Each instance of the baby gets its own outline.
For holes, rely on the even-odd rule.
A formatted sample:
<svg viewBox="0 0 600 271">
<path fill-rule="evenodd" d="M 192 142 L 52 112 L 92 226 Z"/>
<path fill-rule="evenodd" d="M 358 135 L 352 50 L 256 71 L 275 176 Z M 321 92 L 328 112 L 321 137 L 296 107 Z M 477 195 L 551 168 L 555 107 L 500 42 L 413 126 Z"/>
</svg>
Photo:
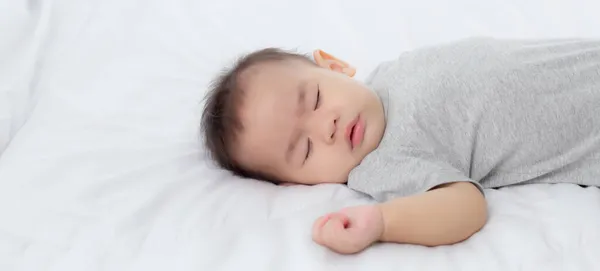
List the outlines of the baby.
<svg viewBox="0 0 600 271">
<path fill-rule="evenodd" d="M 265 49 L 245 56 L 216 80 L 208 94 L 202 121 L 207 148 L 219 165 L 240 176 L 269 181 L 278 184 L 301 184 L 342 183 L 377 200 L 378 204 L 350 207 L 317 219 L 312 230 L 312 240 L 339 253 L 356 253 L 379 241 L 436 246 L 456 243 L 468 238 L 483 227 L 487 219 L 487 207 L 482 188 L 495 188 L 518 184 L 547 183 L 569 183 L 600 186 L 600 41 L 582 40 L 499 40 L 487 38 L 472 38 L 404 53 L 398 59 L 381 64 L 364 84 L 353 79 L 356 70 L 347 63 L 319 50 L 313 53 L 314 62 L 304 56 L 275 49 Z"/>
</svg>

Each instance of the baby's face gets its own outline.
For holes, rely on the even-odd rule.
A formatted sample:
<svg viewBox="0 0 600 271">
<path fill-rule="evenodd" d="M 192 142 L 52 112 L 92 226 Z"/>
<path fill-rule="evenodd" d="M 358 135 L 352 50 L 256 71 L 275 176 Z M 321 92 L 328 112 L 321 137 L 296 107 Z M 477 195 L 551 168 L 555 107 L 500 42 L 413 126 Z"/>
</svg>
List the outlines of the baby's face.
<svg viewBox="0 0 600 271">
<path fill-rule="evenodd" d="M 267 173 L 282 181 L 302 184 L 335 183 L 346 183 L 350 171 L 361 162 L 364 157 L 378 146 L 383 134 L 385 123 L 383 107 L 378 97 L 363 84 L 344 74 L 296 60 L 261 64 L 249 71 L 244 82 L 246 91 L 241 109 L 241 119 L 244 129 L 239 138 L 239 145 L 235 155 L 244 166 Z"/>
</svg>

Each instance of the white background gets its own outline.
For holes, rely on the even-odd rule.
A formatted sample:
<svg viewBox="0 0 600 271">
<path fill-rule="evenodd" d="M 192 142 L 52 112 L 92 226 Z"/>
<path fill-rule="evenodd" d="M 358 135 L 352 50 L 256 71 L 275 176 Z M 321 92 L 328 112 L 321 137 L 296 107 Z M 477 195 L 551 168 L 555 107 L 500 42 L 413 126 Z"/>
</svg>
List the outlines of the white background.
<svg viewBox="0 0 600 271">
<path fill-rule="evenodd" d="M 488 225 L 470 240 L 455 246 L 433 248 L 388 244 L 376 246 L 357 256 L 340 256 L 311 243 L 309 228 L 316 216 L 344 206 L 369 202 L 341 185 L 282 188 L 254 181 L 237 179 L 210 166 L 204 157 L 198 133 L 202 97 L 211 78 L 239 54 L 270 45 L 307 52 L 319 47 L 358 66 L 358 78 L 363 78 L 376 64 L 413 48 L 478 35 L 515 38 L 600 37 L 599 3 L 595 0 L 455 1 L 434 0 L 418 1 L 292 1 L 104 0 L 48 0 L 44 1 L 0 0 L 0 151 L 11 142 L 0 157 L 0 270 L 449 270 L 598 270 L 600 250 L 600 190 L 566 185 L 542 185 L 487 191 L 491 216 Z"/>
</svg>

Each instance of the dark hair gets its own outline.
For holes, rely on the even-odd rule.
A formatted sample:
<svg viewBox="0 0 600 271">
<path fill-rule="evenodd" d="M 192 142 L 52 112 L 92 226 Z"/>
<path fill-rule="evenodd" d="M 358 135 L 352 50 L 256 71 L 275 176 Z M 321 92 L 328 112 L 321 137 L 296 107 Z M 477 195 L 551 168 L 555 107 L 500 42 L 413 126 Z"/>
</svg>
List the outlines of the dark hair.
<svg viewBox="0 0 600 271">
<path fill-rule="evenodd" d="M 242 102 L 244 92 L 243 83 L 241 79 L 242 75 L 249 69 L 258 65 L 270 62 L 279 62 L 289 60 L 299 60 L 313 63 L 307 56 L 274 48 L 266 48 L 246 55 L 238 59 L 235 63 L 232 68 L 224 70 L 212 83 L 206 97 L 201 123 L 206 147 L 213 160 L 221 167 L 239 176 L 274 182 L 278 182 L 273 177 L 266 173 L 259 170 L 244 168 L 233 156 L 232 152 L 238 136 L 244 128 L 239 116 L 239 108 Z"/>
</svg>

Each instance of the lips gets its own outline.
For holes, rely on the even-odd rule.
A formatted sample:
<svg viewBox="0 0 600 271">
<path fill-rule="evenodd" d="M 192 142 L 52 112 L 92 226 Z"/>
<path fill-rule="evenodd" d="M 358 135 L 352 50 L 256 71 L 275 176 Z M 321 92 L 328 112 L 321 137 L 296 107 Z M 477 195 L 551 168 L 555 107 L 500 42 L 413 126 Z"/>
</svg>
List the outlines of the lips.
<svg viewBox="0 0 600 271">
<path fill-rule="evenodd" d="M 346 128 L 346 138 L 350 145 L 351 149 L 354 149 L 362 143 L 364 136 L 365 129 L 365 125 L 364 121 L 359 117 L 361 116 L 357 116 L 354 120 L 349 123 Z"/>
</svg>

